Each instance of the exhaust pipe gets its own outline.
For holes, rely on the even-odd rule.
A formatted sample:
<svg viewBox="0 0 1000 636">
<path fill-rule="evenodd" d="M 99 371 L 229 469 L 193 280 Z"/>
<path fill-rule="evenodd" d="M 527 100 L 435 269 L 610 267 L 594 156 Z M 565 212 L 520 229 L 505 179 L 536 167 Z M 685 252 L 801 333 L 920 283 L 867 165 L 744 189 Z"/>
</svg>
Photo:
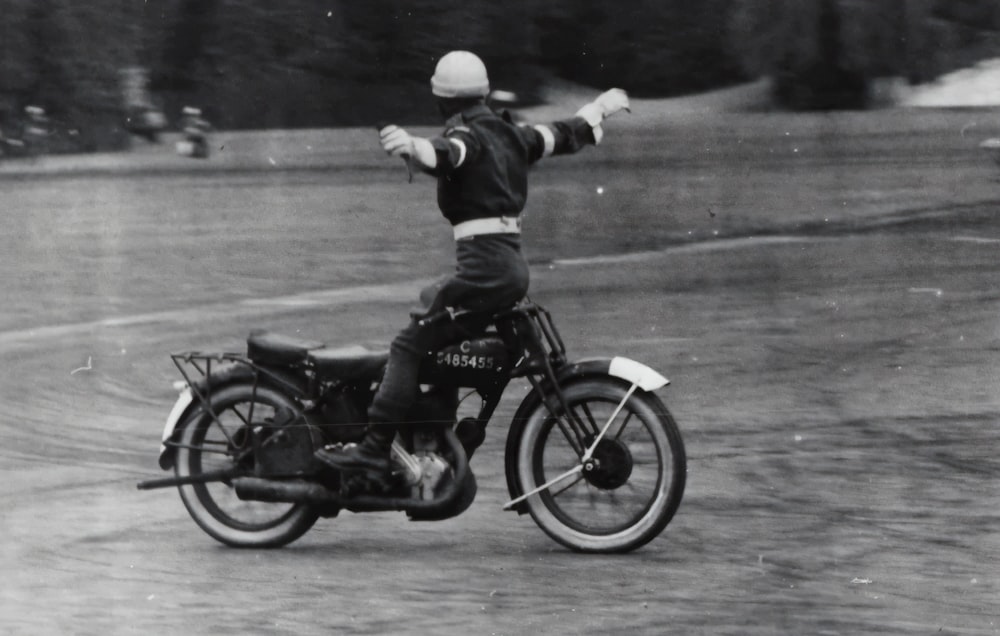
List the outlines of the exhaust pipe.
<svg viewBox="0 0 1000 636">
<path fill-rule="evenodd" d="M 317 483 L 300 480 L 277 480 L 255 477 L 240 477 L 233 480 L 233 484 L 238 497 L 243 500 L 248 500 L 270 502 L 324 504 L 339 503 L 341 499 L 338 494 Z"/>
<path fill-rule="evenodd" d="M 404 511 L 426 517 L 446 513 L 461 496 L 462 485 L 469 470 L 468 462 L 464 449 L 452 430 L 446 428 L 444 436 L 456 458 L 455 477 L 440 495 L 432 500 L 421 500 L 410 498 L 398 498 L 364 495 L 346 498 L 318 483 L 302 480 L 280 480 L 255 477 L 239 477 L 231 480 L 239 499 L 281 503 L 330 504 L 355 512 L 394 511 Z"/>
</svg>

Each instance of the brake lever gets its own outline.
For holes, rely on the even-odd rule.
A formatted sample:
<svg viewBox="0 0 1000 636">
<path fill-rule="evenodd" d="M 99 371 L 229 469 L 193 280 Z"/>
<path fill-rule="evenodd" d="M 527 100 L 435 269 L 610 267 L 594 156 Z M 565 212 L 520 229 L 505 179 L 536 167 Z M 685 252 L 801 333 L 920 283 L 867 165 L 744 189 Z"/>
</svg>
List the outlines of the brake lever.
<svg viewBox="0 0 1000 636">
<path fill-rule="evenodd" d="M 411 156 L 407 153 L 405 153 L 400 156 L 404 161 L 407 171 L 408 183 L 413 183 L 413 175 L 411 166 L 410 161 Z M 390 124 L 381 122 L 376 124 L 376 131 L 380 133 L 382 129 L 383 129 Z"/>
</svg>

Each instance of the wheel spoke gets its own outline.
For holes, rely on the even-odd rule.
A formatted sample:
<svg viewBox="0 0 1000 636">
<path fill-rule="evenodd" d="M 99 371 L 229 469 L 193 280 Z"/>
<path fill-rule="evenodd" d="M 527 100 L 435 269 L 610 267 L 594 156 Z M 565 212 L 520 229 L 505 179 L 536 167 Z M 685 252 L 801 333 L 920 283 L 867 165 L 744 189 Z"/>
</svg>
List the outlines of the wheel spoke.
<svg viewBox="0 0 1000 636">
<path fill-rule="evenodd" d="M 571 417 L 566 418 L 570 425 L 563 422 L 563 418 L 559 417 L 555 421 L 567 443 L 571 446 L 577 457 L 582 457 L 585 451 L 585 447 L 573 430 L 573 421 Z"/>
<path fill-rule="evenodd" d="M 597 494 L 593 488 L 588 488 L 587 493 L 588 501 L 591 509 L 596 510 L 598 502 Z"/>
<path fill-rule="evenodd" d="M 600 432 L 600 426 L 594 416 L 588 404 L 585 402 L 581 404 L 581 409 L 586 416 L 586 421 L 590 426 L 590 432 L 595 435 Z"/>
<path fill-rule="evenodd" d="M 250 421 L 246 413 L 257 413 L 257 417 L 272 415 L 276 408 L 250 399 L 244 399 L 221 405 L 216 415 L 203 420 L 190 448 L 191 455 L 192 473 L 205 472 L 212 470 L 224 470 L 226 466 L 236 468 L 232 454 L 235 447 L 234 432 L 243 427 L 250 428 Z M 248 529 L 265 529 L 283 521 L 295 507 L 294 504 L 270 503 L 240 500 L 231 485 L 224 481 L 194 485 L 198 498 L 212 516 L 224 521 L 227 525 Z"/>
<path fill-rule="evenodd" d="M 557 490 L 553 489 L 550 489 L 550 495 L 554 498 L 573 487 L 577 484 L 584 479 L 583 474 L 579 474 L 569 483 L 565 486 Z"/>
<path fill-rule="evenodd" d="M 634 413 L 632 411 L 628 411 L 628 412 L 617 432 L 613 440 L 619 440 L 627 425 L 629 421 L 632 417 Z"/>
<path fill-rule="evenodd" d="M 229 409 L 237 416 L 244 425 L 249 427 L 251 423 L 252 419 L 251 420 L 254 407 L 254 403 L 252 401 L 249 406 L 249 416 L 244 416 L 237 407 L 236 405 L 232 405 Z"/>
<path fill-rule="evenodd" d="M 240 420 L 243 420 L 243 417 L 234 404 L 228 408 L 221 411 L 212 418 L 214 424 L 226 439 L 227 445 L 235 446 L 232 436 L 226 428 L 222 421 L 222 419 L 227 411 L 233 411 Z"/>
<path fill-rule="evenodd" d="M 550 488 L 559 482 L 574 475 L 582 471 L 582 466 L 578 465 L 577 466 L 540 485 L 505 504 L 504 509 L 508 509 L 534 495 L 540 493 L 546 494 Z"/>
</svg>

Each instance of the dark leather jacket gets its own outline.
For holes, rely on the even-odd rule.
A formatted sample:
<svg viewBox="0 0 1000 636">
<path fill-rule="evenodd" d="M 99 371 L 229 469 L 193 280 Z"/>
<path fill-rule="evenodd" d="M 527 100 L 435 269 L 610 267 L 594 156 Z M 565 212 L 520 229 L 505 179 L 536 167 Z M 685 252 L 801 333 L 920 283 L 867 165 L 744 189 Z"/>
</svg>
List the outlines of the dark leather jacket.
<svg viewBox="0 0 1000 636">
<path fill-rule="evenodd" d="M 497 113 L 480 103 L 448 119 L 446 130 L 442 135 L 431 139 L 437 158 L 437 167 L 427 171 L 438 178 L 438 204 L 443 214 L 452 225 L 475 219 L 503 216 L 517 216 L 524 208 L 527 196 L 527 173 L 530 166 L 544 156 L 573 153 L 596 142 L 594 129 L 580 116 L 542 126 L 532 126 L 514 123 L 508 113 Z"/>
</svg>

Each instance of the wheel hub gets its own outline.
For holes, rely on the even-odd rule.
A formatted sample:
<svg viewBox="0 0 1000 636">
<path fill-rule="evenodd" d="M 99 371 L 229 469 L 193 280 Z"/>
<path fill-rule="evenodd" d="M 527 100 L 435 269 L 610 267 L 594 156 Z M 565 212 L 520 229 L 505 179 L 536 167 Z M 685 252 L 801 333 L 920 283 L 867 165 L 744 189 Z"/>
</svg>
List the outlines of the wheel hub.
<svg viewBox="0 0 1000 636">
<path fill-rule="evenodd" d="M 618 488 L 626 483 L 631 475 L 633 464 L 631 453 L 621 441 L 604 438 L 598 444 L 594 451 L 590 460 L 584 464 L 583 477 L 591 484 L 598 488 L 605 490 L 610 490 Z M 594 443 L 592 437 L 587 443 L 588 445 Z"/>
</svg>

